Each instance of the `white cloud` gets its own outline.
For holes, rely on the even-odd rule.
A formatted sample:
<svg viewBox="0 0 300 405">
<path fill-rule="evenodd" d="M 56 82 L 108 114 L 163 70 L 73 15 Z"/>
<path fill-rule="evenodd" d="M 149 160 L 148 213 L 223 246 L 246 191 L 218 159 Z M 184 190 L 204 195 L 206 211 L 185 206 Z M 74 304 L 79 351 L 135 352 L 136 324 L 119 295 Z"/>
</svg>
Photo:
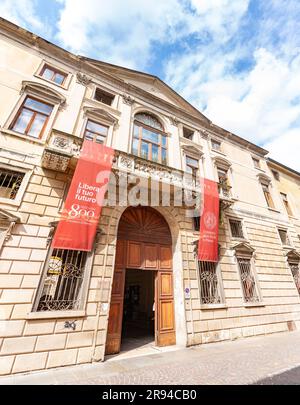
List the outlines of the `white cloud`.
<svg viewBox="0 0 300 405">
<path fill-rule="evenodd" d="M 163 43 L 173 42 L 180 33 L 189 29 L 187 24 L 190 16 L 185 10 L 184 6 L 179 0 L 166 0 L 156 3 L 146 0 L 112 0 L 108 2 L 104 0 L 86 0 L 83 8 L 81 0 L 64 0 L 58 24 L 59 31 L 57 36 L 61 43 L 76 53 L 92 54 L 99 59 L 122 65 L 144 68 L 149 60 L 151 47 L 156 41 Z"/>
<path fill-rule="evenodd" d="M 205 45 L 199 44 L 192 50 L 182 55 L 174 54 L 166 66 L 166 81 L 214 122 L 222 127 L 270 150 L 270 155 L 287 164 L 292 164 L 294 168 L 300 170 L 300 159 L 296 157 L 299 150 L 300 128 L 300 47 L 296 46 L 300 31 L 297 27 L 298 21 L 289 6 L 289 15 L 284 8 L 282 12 L 285 19 L 285 25 L 284 29 L 286 38 L 282 38 L 277 19 L 282 22 L 282 17 L 277 9 L 274 14 L 270 11 L 266 18 L 261 17 L 270 29 L 269 37 L 261 25 L 258 32 L 254 31 L 249 43 L 242 43 L 235 39 L 235 31 L 228 32 L 231 43 L 227 48 L 221 46 L 220 41 L 214 40 Z M 235 69 L 235 63 L 247 57 L 253 63 L 245 70 Z M 237 24 L 236 29 L 237 36 L 240 35 L 240 28 Z M 240 24 L 244 15 L 240 13 Z M 294 33 L 298 31 L 298 38 Z M 273 27 L 271 22 L 274 18 Z"/>
<path fill-rule="evenodd" d="M 224 40 L 234 30 L 241 15 L 247 10 L 248 0 L 167 0 L 154 2 L 150 0 L 112 0 L 108 2 L 104 0 L 86 0 L 82 8 L 82 0 L 59 0 L 63 6 L 60 14 L 57 37 L 62 44 L 73 52 L 88 55 L 92 54 L 99 59 L 118 64 L 141 69 L 145 68 L 151 57 L 155 55 L 156 45 L 164 45 L 173 43 L 191 34 L 212 36 Z"/>
<path fill-rule="evenodd" d="M 36 13 L 35 8 L 36 2 L 33 0 L 0 0 L 0 16 L 16 24 L 28 29 L 32 31 L 36 31 L 43 32 L 45 29 L 44 23 L 42 21 Z"/>
<path fill-rule="evenodd" d="M 300 133 L 299 128 L 293 129 L 287 131 L 280 136 L 270 142 L 266 143 L 265 146 L 271 153 L 272 158 L 279 161 L 289 167 L 291 167 L 296 170 L 300 171 L 299 155 L 300 147 Z"/>
</svg>

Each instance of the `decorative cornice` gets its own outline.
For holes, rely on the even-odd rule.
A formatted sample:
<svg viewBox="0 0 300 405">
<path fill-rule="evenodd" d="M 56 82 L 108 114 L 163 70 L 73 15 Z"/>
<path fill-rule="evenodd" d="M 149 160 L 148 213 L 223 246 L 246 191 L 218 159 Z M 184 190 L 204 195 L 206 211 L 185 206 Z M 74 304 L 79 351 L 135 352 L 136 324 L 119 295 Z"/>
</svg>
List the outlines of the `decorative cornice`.
<svg viewBox="0 0 300 405">
<path fill-rule="evenodd" d="M 64 105 L 66 101 L 66 99 L 62 94 L 48 86 L 45 85 L 38 82 L 28 81 L 23 81 L 22 84 L 21 91 L 20 89 L 20 94 L 26 93 L 44 97 L 46 99 L 56 104 L 60 104 L 60 107 Z"/>
<path fill-rule="evenodd" d="M 87 116 L 101 120 L 103 120 L 107 122 L 111 125 L 117 124 L 118 120 L 117 118 L 116 118 L 105 110 L 100 108 L 95 108 L 85 107 L 83 108 L 84 112 L 84 115 Z"/>
<path fill-rule="evenodd" d="M 232 247 L 231 249 L 234 250 L 236 255 L 242 255 L 251 256 L 254 254 L 255 250 L 249 243 L 245 242 L 242 242 Z"/>
<path fill-rule="evenodd" d="M 291 249 L 285 253 L 286 257 L 287 257 L 288 261 L 294 262 L 298 262 L 299 264 L 300 260 L 300 253 L 295 250 L 297 249 Z"/>
<path fill-rule="evenodd" d="M 272 179 L 267 175 L 263 173 L 259 173 L 258 175 L 257 173 L 257 177 L 260 182 L 265 182 L 269 184 L 270 182 L 271 184 Z"/>
</svg>

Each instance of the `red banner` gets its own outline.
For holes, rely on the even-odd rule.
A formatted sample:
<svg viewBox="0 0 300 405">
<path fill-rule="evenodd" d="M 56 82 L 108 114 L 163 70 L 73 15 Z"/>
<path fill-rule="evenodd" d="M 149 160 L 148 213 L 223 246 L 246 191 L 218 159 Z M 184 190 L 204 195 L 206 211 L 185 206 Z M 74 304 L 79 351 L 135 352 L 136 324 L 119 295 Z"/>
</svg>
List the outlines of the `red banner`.
<svg viewBox="0 0 300 405">
<path fill-rule="evenodd" d="M 61 219 L 57 227 L 52 244 L 52 248 L 91 251 L 102 208 L 105 193 L 107 189 L 114 154 L 114 150 L 101 144 L 93 142 L 89 140 L 84 140 L 82 149 L 70 187 L 66 200 Z"/>
<path fill-rule="evenodd" d="M 218 260 L 218 241 L 219 219 L 219 199 L 218 184 L 215 182 L 204 178 L 203 203 L 203 207 L 200 224 L 200 232 L 198 250 L 198 259 L 202 261 L 217 262 Z"/>
</svg>

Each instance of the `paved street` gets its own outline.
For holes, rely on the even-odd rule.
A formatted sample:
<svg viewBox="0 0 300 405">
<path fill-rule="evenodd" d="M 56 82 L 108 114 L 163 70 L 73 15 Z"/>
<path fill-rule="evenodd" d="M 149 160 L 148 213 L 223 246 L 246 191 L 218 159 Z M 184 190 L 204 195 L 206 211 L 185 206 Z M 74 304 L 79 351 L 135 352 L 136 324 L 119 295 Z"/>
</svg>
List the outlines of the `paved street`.
<svg viewBox="0 0 300 405">
<path fill-rule="evenodd" d="M 44 372 L 37 372 L 30 375 L 21 375 L 0 378 L 0 384 L 108 384 L 193 384 L 300 384 L 300 331 L 250 338 L 229 342 L 210 344 L 141 356 L 127 358 L 123 356 L 111 358 L 103 363 L 99 363 L 55 369 Z"/>
</svg>

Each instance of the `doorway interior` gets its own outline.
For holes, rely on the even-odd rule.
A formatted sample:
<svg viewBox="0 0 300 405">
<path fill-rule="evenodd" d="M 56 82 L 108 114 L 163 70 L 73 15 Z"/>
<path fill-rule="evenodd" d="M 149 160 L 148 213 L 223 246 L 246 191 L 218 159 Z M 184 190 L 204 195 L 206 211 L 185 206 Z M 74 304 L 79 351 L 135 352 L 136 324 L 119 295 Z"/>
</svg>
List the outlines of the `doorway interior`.
<svg viewBox="0 0 300 405">
<path fill-rule="evenodd" d="M 148 345 L 154 345 L 155 341 L 155 280 L 156 272 L 147 270 L 135 269 L 126 269 L 124 292 L 124 297 L 121 344 L 121 351 L 129 350 Z"/>
<path fill-rule="evenodd" d="M 122 351 L 124 351 L 124 341 L 139 337 L 139 345 L 143 347 L 140 340 L 143 336 L 147 339 L 152 338 L 155 347 L 171 346 L 176 344 L 172 261 L 172 240 L 170 230 L 164 218 L 157 211 L 150 207 L 129 207 L 124 212 L 119 222 L 114 271 L 111 296 L 105 354 L 107 355 L 120 353 L 122 343 Z"/>
</svg>

